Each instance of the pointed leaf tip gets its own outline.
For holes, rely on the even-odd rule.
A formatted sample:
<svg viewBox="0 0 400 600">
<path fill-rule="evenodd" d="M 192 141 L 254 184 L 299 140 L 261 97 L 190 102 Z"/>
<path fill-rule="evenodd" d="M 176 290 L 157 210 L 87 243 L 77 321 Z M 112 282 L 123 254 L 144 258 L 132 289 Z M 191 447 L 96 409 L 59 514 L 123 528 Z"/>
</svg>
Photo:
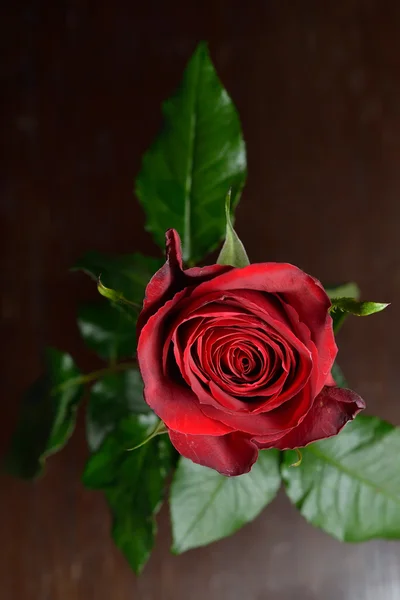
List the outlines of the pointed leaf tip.
<svg viewBox="0 0 400 600">
<path fill-rule="evenodd" d="M 349 313 L 358 316 L 368 316 L 378 312 L 380 312 L 389 306 L 389 303 L 366 302 L 362 302 L 358 301 L 353 298 L 348 298 L 345 297 L 341 298 L 332 298 L 332 309 L 333 311 L 337 310 Z"/>
<path fill-rule="evenodd" d="M 244 246 L 233 227 L 231 217 L 231 190 L 227 193 L 225 203 L 226 227 L 226 238 L 218 258 L 217 263 L 223 265 L 229 265 L 241 268 L 249 265 L 250 263 Z"/>
<path fill-rule="evenodd" d="M 225 218 L 223 205 L 220 201 L 231 185 L 234 191 L 232 205 L 237 205 L 246 177 L 246 152 L 238 113 L 229 95 L 219 79 L 205 42 L 199 42 L 185 70 L 179 89 L 163 106 L 165 126 L 143 158 L 142 167 L 136 181 L 136 192 L 146 214 L 146 227 L 160 247 L 164 248 L 164 233 L 169 227 L 177 230 L 182 238 L 184 261 L 195 264 L 215 248 L 223 237 L 225 229 Z"/>
<path fill-rule="evenodd" d="M 97 288 L 100 294 L 109 300 L 113 303 L 122 305 L 126 305 L 132 308 L 137 311 L 142 307 L 138 304 L 127 299 L 122 292 L 104 286 L 99 277 L 97 285 Z"/>
<path fill-rule="evenodd" d="M 113 301 L 118 302 L 125 300 L 122 293 L 107 287 L 102 283 L 101 279 L 101 275 L 100 275 L 97 282 L 97 288 L 100 294 L 106 298 Z"/>
</svg>

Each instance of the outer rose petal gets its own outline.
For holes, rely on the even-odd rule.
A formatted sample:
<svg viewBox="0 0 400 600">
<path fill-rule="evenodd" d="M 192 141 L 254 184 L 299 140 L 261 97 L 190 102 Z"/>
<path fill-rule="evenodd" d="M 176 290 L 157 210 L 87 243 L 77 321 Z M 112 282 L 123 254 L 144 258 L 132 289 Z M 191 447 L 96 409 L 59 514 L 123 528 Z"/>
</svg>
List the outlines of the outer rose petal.
<svg viewBox="0 0 400 600">
<path fill-rule="evenodd" d="M 275 442 L 265 441 L 260 438 L 254 440 L 259 448 L 265 448 L 274 447 L 282 450 L 302 447 L 316 441 L 334 436 L 339 433 L 344 426 L 348 421 L 353 420 L 358 413 L 365 408 L 365 401 L 353 391 L 336 387 L 331 387 L 325 386 L 314 402 L 313 406 L 301 423 L 290 432 Z"/>
<path fill-rule="evenodd" d="M 259 414 L 247 414 L 219 409 L 205 403 L 201 405 L 202 412 L 210 417 L 218 420 L 230 427 L 234 430 L 244 432 L 259 440 L 282 438 L 296 427 L 305 419 L 307 414 L 312 408 L 314 399 L 309 386 L 305 386 L 295 397 L 289 400 L 279 407 L 272 411 Z"/>
<path fill-rule="evenodd" d="M 173 295 L 182 288 L 182 278 L 183 280 L 181 242 L 178 234 L 175 230 L 171 229 L 166 232 L 166 262 L 154 275 L 151 279 L 146 288 L 143 308 L 138 318 L 137 331 L 138 336 L 147 319 L 159 309 L 165 301 L 169 300 Z"/>
<path fill-rule="evenodd" d="M 146 288 L 143 308 L 138 318 L 137 331 L 138 337 L 141 330 L 149 317 L 153 315 L 165 302 L 172 298 L 174 294 L 188 286 L 197 285 L 232 269 L 230 266 L 214 265 L 203 267 L 196 267 L 183 271 L 181 242 L 178 232 L 172 228 L 166 231 L 166 262 L 154 275 L 151 279 Z"/>
<path fill-rule="evenodd" d="M 172 443 L 179 453 L 189 459 L 196 463 L 213 469 L 226 476 L 236 476 L 249 472 L 252 465 L 256 462 L 258 455 L 258 449 L 251 440 L 238 433 L 233 433 L 218 437 L 214 436 L 191 435 L 179 433 L 170 430 L 169 435 Z"/>
<path fill-rule="evenodd" d="M 235 268 L 228 265 L 223 265 L 216 264 L 212 265 L 208 265 L 201 267 L 193 267 L 188 269 L 184 271 L 185 277 L 185 283 L 190 286 L 197 285 L 229 271 Z"/>
<path fill-rule="evenodd" d="M 162 355 L 163 329 L 170 310 L 177 304 L 187 290 L 183 290 L 178 293 L 153 315 L 144 326 L 139 337 L 138 348 L 138 361 L 144 384 L 144 398 L 149 405 L 167 426 L 174 430 L 192 434 L 216 435 L 220 436 L 232 431 L 233 428 L 207 416 L 201 411 L 197 397 L 187 385 L 176 381 L 164 374 L 162 363 Z"/>
</svg>

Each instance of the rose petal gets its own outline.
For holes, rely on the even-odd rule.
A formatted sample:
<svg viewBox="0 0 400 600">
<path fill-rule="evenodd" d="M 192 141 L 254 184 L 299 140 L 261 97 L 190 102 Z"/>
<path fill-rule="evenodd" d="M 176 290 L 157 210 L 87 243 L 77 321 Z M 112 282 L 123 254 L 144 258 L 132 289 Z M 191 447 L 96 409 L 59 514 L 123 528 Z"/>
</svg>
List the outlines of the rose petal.
<svg viewBox="0 0 400 600">
<path fill-rule="evenodd" d="M 319 349 L 319 350 L 315 356 L 315 365 L 317 368 L 317 376 L 315 382 L 314 393 L 318 396 L 324 385 L 328 385 L 327 381 L 330 376 L 330 372 L 337 353 L 337 348 L 332 329 L 332 339 L 330 339 L 330 346 L 329 351 Z M 285 305 L 286 311 L 291 321 L 293 329 L 302 341 L 310 348 L 310 344 L 306 341 L 310 339 L 310 330 L 305 324 L 300 322 L 298 312 L 292 307 L 282 301 Z M 331 319 L 328 314 L 328 320 L 327 327 L 330 327 L 329 319 Z"/>
<path fill-rule="evenodd" d="M 201 408 L 202 412 L 210 417 L 218 420 L 235 430 L 240 431 L 258 436 L 277 437 L 281 438 L 295 428 L 303 421 L 313 405 L 314 397 L 311 393 L 311 385 L 306 385 L 296 396 L 272 411 L 258 414 L 245 414 L 237 412 L 235 413 L 225 410 L 221 407 L 217 408 L 213 405 L 201 404 Z"/>
<path fill-rule="evenodd" d="M 312 373 L 313 352 L 315 348 L 314 344 L 309 339 L 309 345 L 312 349 L 306 347 L 303 343 L 286 324 L 287 316 L 278 314 L 275 302 L 270 302 L 258 293 L 239 290 L 238 295 L 234 293 L 227 295 L 216 292 L 208 294 L 204 297 L 193 299 L 192 296 L 186 298 L 181 302 L 179 315 L 171 325 L 165 348 L 169 345 L 169 339 L 177 340 L 179 330 L 184 323 L 196 318 L 205 318 L 204 329 L 211 327 L 216 329 L 214 317 L 218 318 L 221 324 L 221 316 L 226 312 L 226 317 L 230 320 L 238 319 L 244 331 L 246 331 L 246 320 L 252 328 L 255 324 L 260 328 L 260 323 L 255 315 L 248 313 L 241 303 L 246 302 L 246 308 L 256 311 L 261 311 L 261 305 L 265 310 L 261 313 L 262 317 L 261 326 L 266 330 L 264 323 L 273 328 L 275 340 L 277 333 L 289 342 L 299 353 L 299 358 L 297 375 L 282 395 L 277 394 L 275 404 L 265 404 L 265 408 L 260 408 L 260 412 L 264 410 L 269 410 L 293 397 L 305 386 Z M 188 349 L 188 343 L 183 344 L 178 342 L 177 347 Z M 220 305 L 225 300 L 226 309 Z M 183 358 L 183 362 L 187 367 L 187 359 Z M 185 377 L 190 375 L 185 368 Z M 265 395 L 269 395 L 266 386 Z M 248 395 L 255 396 L 257 392 Z M 254 405 L 253 410 L 259 410 Z M 277 308 L 282 310 L 279 303 Z M 266 312 L 270 307 L 270 313 Z M 200 333 L 197 328 L 196 333 Z"/>
<path fill-rule="evenodd" d="M 201 411 L 198 400 L 195 395 L 184 382 L 180 383 L 164 374 L 160 353 L 163 341 L 164 323 L 170 312 L 185 294 L 185 290 L 178 293 L 161 308 L 147 321 L 140 334 L 138 345 L 138 361 L 144 384 L 144 398 L 157 415 L 170 427 L 175 430 L 193 434 L 220 435 L 232 431 L 232 427 L 223 424 L 217 419 L 210 418 Z"/>
<path fill-rule="evenodd" d="M 139 337 L 142 328 L 149 317 L 153 314 L 169 299 L 178 291 L 181 290 L 184 284 L 184 278 L 182 268 L 182 255 L 180 238 L 178 234 L 175 230 L 171 229 L 166 232 L 166 262 L 154 275 L 146 287 L 145 296 L 143 303 L 143 308 L 138 318 L 137 331 Z"/>
<path fill-rule="evenodd" d="M 300 425 L 296 427 L 277 442 L 271 442 L 257 438 L 256 443 L 261 448 L 275 447 L 282 450 L 296 448 L 308 445 L 310 443 L 333 436 L 339 433 L 346 423 L 354 418 L 359 412 L 365 408 L 365 403 L 363 399 L 354 392 L 350 390 L 336 387 L 330 387 L 326 386 L 316 398 L 312 407 Z"/>
<path fill-rule="evenodd" d="M 227 265 L 223 265 L 215 264 L 213 265 L 208 265 L 201 267 L 194 267 L 187 269 L 184 271 L 186 283 L 189 286 L 198 285 L 201 283 L 212 279 L 219 275 L 220 275 L 233 269 L 234 267 Z"/>
<path fill-rule="evenodd" d="M 330 301 L 320 282 L 293 265 L 285 263 L 258 263 L 239 269 L 234 269 L 198 286 L 192 293 L 191 298 L 197 298 L 214 291 L 243 290 L 256 290 L 273 294 L 277 293 L 283 295 L 284 301 L 298 313 L 301 322 L 307 325 L 321 358 L 320 365 L 321 377 L 328 376 L 337 352 L 332 325 L 332 320 L 328 312 L 331 305 Z"/>
<path fill-rule="evenodd" d="M 202 411 L 206 413 L 203 409 L 209 406 L 213 407 L 222 413 L 228 411 L 233 414 L 240 413 L 248 414 L 248 408 L 244 402 L 226 393 L 223 397 L 214 397 L 213 382 L 209 381 L 203 385 L 199 379 L 193 364 L 192 369 L 189 375 L 192 389 L 199 401 Z M 236 429 L 236 427 L 231 427 L 231 429 Z M 212 418 L 216 418 L 213 415 Z"/>
<path fill-rule="evenodd" d="M 222 436 L 213 436 L 189 435 L 169 430 L 169 435 L 172 443 L 176 449 L 180 454 L 196 463 L 213 469 L 226 476 L 237 476 L 249 472 L 252 465 L 256 462 L 258 455 L 258 450 L 251 440 L 238 433 L 233 433 Z"/>
<path fill-rule="evenodd" d="M 212 265 L 204 267 L 196 267 L 183 271 L 181 241 L 178 232 L 172 228 L 166 231 L 166 262 L 155 274 L 151 279 L 146 288 L 142 311 L 138 317 L 137 331 L 138 337 L 146 320 L 153 314 L 169 299 L 177 292 L 181 290 L 185 287 L 197 285 L 232 269 L 234 267 L 219 265 Z"/>
<path fill-rule="evenodd" d="M 213 405 L 202 403 L 201 408 L 203 413 L 213 419 L 217 419 L 234 430 L 239 431 L 258 436 L 269 435 L 278 435 L 281 437 L 289 430 L 299 423 L 299 419 L 294 419 L 287 425 L 285 421 L 286 417 L 280 418 L 275 416 L 276 411 L 273 411 L 260 414 L 248 414 L 229 412 L 221 407 L 217 408 Z"/>
</svg>

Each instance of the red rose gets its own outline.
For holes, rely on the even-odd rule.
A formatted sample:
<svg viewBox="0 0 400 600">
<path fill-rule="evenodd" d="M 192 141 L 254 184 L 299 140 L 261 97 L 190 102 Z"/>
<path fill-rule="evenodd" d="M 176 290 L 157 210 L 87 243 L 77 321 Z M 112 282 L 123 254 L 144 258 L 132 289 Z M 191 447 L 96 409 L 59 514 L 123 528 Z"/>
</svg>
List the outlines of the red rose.
<svg viewBox="0 0 400 600">
<path fill-rule="evenodd" d="M 167 261 L 149 282 L 138 326 L 138 359 L 145 386 L 144 392 L 146 401 L 167 426 L 171 441 L 179 453 L 202 465 L 208 466 L 226 475 L 239 475 L 249 471 L 261 448 L 296 448 L 337 434 L 365 405 L 362 399 L 352 391 L 335 387 L 330 372 L 337 353 L 329 309 L 330 300 L 319 282 L 291 264 L 269 263 L 253 264 L 243 268 L 215 265 L 183 269 L 179 236 L 176 231 L 167 231 Z"/>
</svg>

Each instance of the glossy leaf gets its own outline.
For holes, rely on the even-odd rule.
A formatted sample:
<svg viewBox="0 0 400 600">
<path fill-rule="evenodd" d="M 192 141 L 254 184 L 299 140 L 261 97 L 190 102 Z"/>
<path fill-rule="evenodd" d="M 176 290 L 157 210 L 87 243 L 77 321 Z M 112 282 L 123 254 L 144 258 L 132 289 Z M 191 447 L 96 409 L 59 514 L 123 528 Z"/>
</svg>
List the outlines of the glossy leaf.
<svg viewBox="0 0 400 600">
<path fill-rule="evenodd" d="M 226 226 L 225 241 L 218 257 L 217 263 L 223 265 L 228 265 L 241 268 L 250 264 L 245 248 L 233 227 L 231 219 L 231 192 L 228 192 L 226 199 L 225 207 L 226 221 Z"/>
<path fill-rule="evenodd" d="M 45 459 L 58 451 L 66 444 L 74 429 L 77 408 L 83 389 L 79 378 L 80 374 L 69 354 L 63 353 L 55 349 L 50 348 L 46 350 L 45 363 L 45 373 L 26 393 L 22 403 L 19 421 L 11 442 L 11 446 L 5 460 L 7 470 L 14 475 L 24 478 L 33 478 L 41 474 L 44 467 Z"/>
<path fill-rule="evenodd" d="M 96 382 L 92 387 L 86 415 L 87 439 L 89 448 L 92 452 L 98 450 L 108 434 L 115 430 L 121 420 L 133 414 L 147 413 L 151 412 L 143 397 L 143 383 L 140 373 L 136 368 L 106 376 Z"/>
<path fill-rule="evenodd" d="M 331 298 L 332 306 L 330 310 L 333 323 L 333 328 L 335 333 L 338 332 L 347 316 L 351 314 L 358 316 L 367 316 L 383 310 L 388 306 L 388 304 L 371 302 L 360 302 L 352 298 L 341 298 Z"/>
<path fill-rule="evenodd" d="M 159 420 L 151 413 L 146 415 L 132 416 L 122 420 L 114 432 L 106 438 L 99 450 L 89 459 L 84 472 L 83 481 L 87 487 L 104 491 L 113 516 L 112 536 L 115 542 L 125 556 L 133 570 L 137 573 L 141 571 L 149 556 L 154 543 L 156 532 L 155 516 L 160 508 L 163 499 L 165 482 L 172 464 L 174 453 L 167 435 L 160 435 L 133 452 L 129 452 L 125 449 L 139 443 L 148 436 Z"/>
<path fill-rule="evenodd" d="M 246 156 L 239 118 L 233 103 L 219 80 L 211 60 L 205 43 L 200 43 L 191 58 L 184 73 L 182 83 L 175 96 L 168 100 L 163 106 L 164 128 L 144 157 L 142 168 L 136 182 L 136 192 L 147 215 L 147 227 L 160 247 L 165 248 L 165 230 L 175 228 L 179 233 L 183 242 L 183 256 L 186 261 L 197 262 L 217 246 L 225 231 L 224 199 L 229 189 L 233 188 L 233 207 L 237 204 L 246 176 Z"/>
<path fill-rule="evenodd" d="M 336 298 L 332 299 L 332 308 L 335 312 L 337 310 L 349 313 L 358 316 L 368 316 L 381 311 L 388 307 L 390 305 L 386 303 L 366 302 L 361 302 L 356 300 L 352 298 L 346 298 Z"/>
<path fill-rule="evenodd" d="M 154 274 L 162 265 L 164 261 L 160 259 L 144 256 L 138 253 L 125 255 L 116 255 L 93 252 L 88 252 L 82 257 L 72 269 L 74 271 L 84 271 L 98 283 L 100 277 L 103 286 L 121 294 L 127 301 L 136 304 L 140 307 L 143 300 L 145 289 L 150 279 Z"/>
<path fill-rule="evenodd" d="M 333 328 L 334 333 L 337 334 L 341 328 L 348 315 L 349 314 L 344 311 L 338 310 L 331 310 L 331 313 Z"/>
<path fill-rule="evenodd" d="M 135 333 L 136 325 L 136 320 L 133 314 L 131 318 L 117 307 L 113 307 L 110 303 L 103 301 L 99 303 L 84 304 L 79 307 L 77 323 L 81 335 L 88 347 L 92 349 L 97 355 L 106 360 L 113 362 L 118 359 L 133 356 L 136 352 L 136 337 Z"/>
<path fill-rule="evenodd" d="M 400 429 L 393 426 L 377 418 L 359 415 L 353 422 L 348 424 L 338 436 L 311 445 L 302 449 L 303 459 L 301 467 L 294 470 L 288 466 L 293 460 L 293 452 L 285 452 L 282 470 L 288 496 L 307 520 L 339 539 L 345 541 L 362 541 L 374 538 L 400 539 Z"/>
<path fill-rule="evenodd" d="M 332 302 L 335 299 L 344 297 L 351 298 L 358 300 L 360 296 L 360 290 L 357 284 L 353 282 L 343 284 L 336 286 L 328 286 L 324 289 Z M 336 310 L 332 307 L 331 311 L 331 315 L 333 323 L 333 328 L 335 333 L 337 333 L 348 315 L 348 313 L 344 311 L 340 310 Z"/>
<path fill-rule="evenodd" d="M 257 462 L 249 473 L 236 477 L 226 477 L 211 469 L 196 464 L 185 458 L 180 459 L 171 488 L 170 499 L 173 539 L 173 552 L 180 553 L 192 548 L 205 545 L 230 535 L 247 523 L 253 520 L 274 498 L 280 486 L 279 453 L 276 449 L 261 451 Z"/>
</svg>

